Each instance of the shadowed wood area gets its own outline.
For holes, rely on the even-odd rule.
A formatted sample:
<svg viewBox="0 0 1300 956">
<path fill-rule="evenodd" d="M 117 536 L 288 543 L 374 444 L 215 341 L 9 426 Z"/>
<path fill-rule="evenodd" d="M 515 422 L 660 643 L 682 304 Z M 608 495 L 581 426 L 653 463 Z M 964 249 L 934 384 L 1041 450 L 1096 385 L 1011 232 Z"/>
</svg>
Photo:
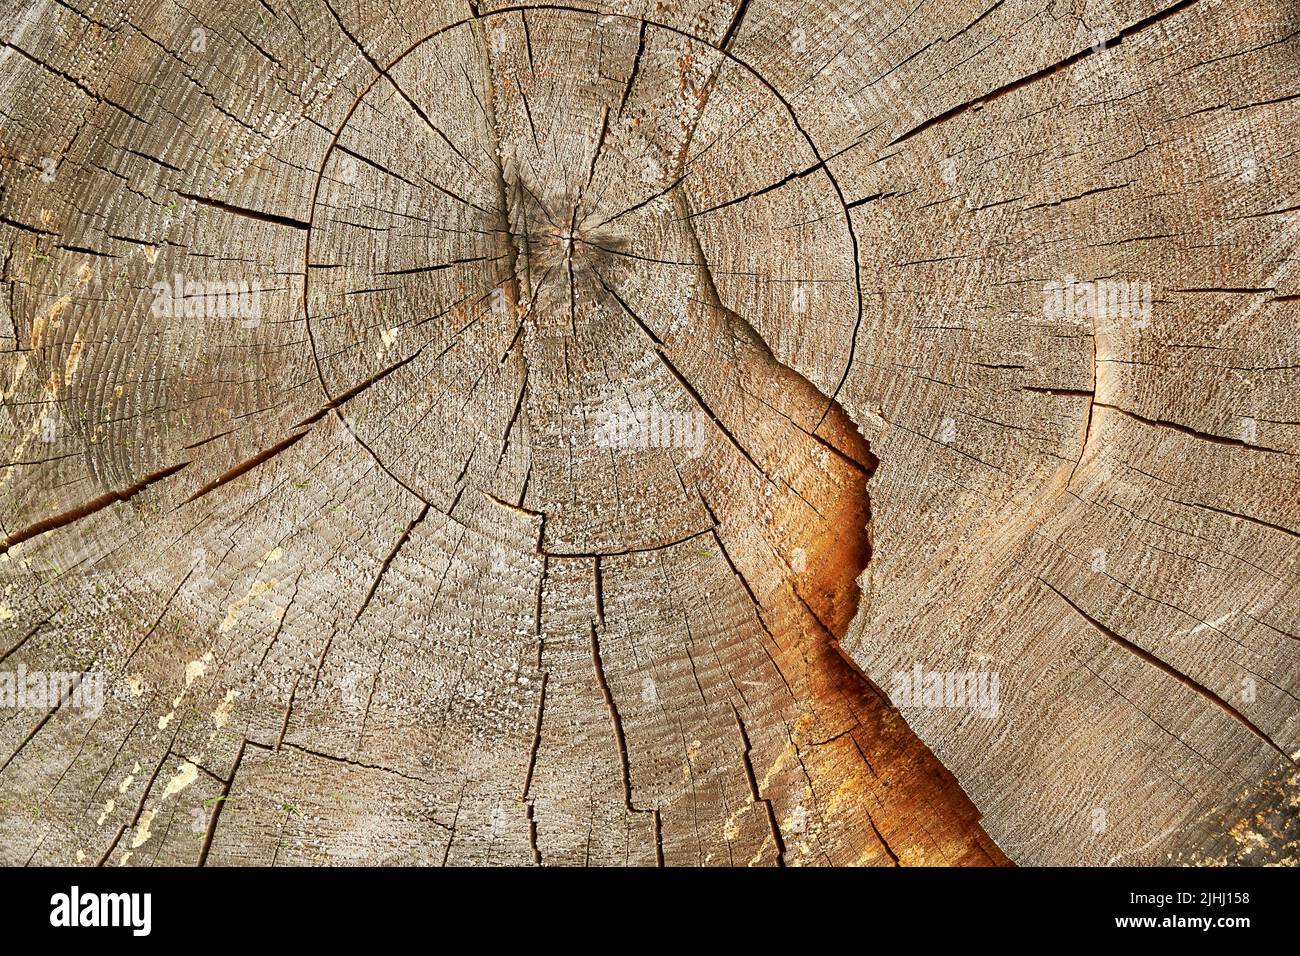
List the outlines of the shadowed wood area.
<svg viewBox="0 0 1300 956">
<path fill-rule="evenodd" d="M 345 0 L 8 2 L 0 64 L 0 864 L 952 865 L 1295 862 L 1300 745 L 1300 434 L 1296 168 L 1300 10 L 1235 1 L 811 3 L 789 0 L 561 5 Z"/>
</svg>

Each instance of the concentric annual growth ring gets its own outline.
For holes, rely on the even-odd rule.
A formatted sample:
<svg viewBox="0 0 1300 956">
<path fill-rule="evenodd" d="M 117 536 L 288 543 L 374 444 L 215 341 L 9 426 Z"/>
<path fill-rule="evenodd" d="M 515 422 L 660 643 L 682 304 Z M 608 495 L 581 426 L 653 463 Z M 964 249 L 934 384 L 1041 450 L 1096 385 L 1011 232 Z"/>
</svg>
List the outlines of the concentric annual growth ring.
<svg viewBox="0 0 1300 956">
<path fill-rule="evenodd" d="M 537 7 L 514 6 L 490 12 L 479 18 L 467 18 L 448 25 L 413 43 L 384 67 L 367 55 L 376 74 L 353 102 L 331 139 L 313 185 L 313 197 L 303 265 L 303 300 L 314 364 L 328 403 L 334 405 L 343 388 L 350 388 L 357 378 L 374 378 L 374 372 L 352 375 L 337 385 L 332 384 L 323 366 L 320 336 L 321 311 L 312 309 L 313 272 L 323 265 L 311 262 L 314 245 L 319 245 L 320 219 L 317 212 L 323 183 L 328 179 L 326 171 L 341 152 L 352 161 L 357 161 L 394 176 L 411 186 L 415 183 L 375 162 L 364 152 L 341 144 L 340 139 L 350 129 L 357 111 L 376 91 L 381 81 L 386 80 L 405 108 L 416 114 L 427 127 L 435 132 L 464 165 L 464 173 L 487 178 L 465 151 L 457 147 L 393 74 L 410 57 L 434 41 L 447 36 L 462 27 L 478 28 L 483 24 L 515 16 L 526 17 L 528 13 L 552 13 L 562 16 L 576 16 L 590 20 L 597 30 L 604 21 L 615 21 L 635 25 L 641 34 L 636 60 L 618 106 L 621 114 L 641 62 L 647 29 L 682 38 L 719 59 L 719 63 L 731 62 L 742 68 L 743 74 L 755 81 L 769 101 L 767 105 L 754 108 L 746 124 L 775 107 L 785 112 L 801 140 L 811 154 L 812 161 L 804 168 L 793 171 L 791 175 L 803 176 L 812 171 L 822 172 L 833 191 L 833 202 L 843 219 L 848 240 L 847 256 L 852 260 L 853 285 L 852 331 L 847 338 L 848 358 L 836 382 L 836 394 L 846 378 L 851 364 L 863 310 L 860 270 L 857 260 L 857 237 L 841 187 L 823 157 L 821 150 L 800 121 L 791 103 L 759 72 L 724 46 L 720 48 L 695 35 L 676 27 L 650 20 L 621 15 L 598 17 L 586 11 L 560 5 L 546 5 Z M 612 214 L 600 218 L 596 228 L 605 227 L 631 212 L 678 189 L 695 170 L 695 165 L 721 142 L 740 134 L 743 126 L 712 140 L 705 146 L 683 160 L 680 174 L 665 187 L 634 203 L 621 202 Z M 414 328 L 438 319 L 468 303 L 478 309 L 472 317 L 476 321 L 488 315 L 490 308 L 482 308 L 501 286 L 501 276 L 483 279 L 485 291 L 476 293 L 472 290 L 458 297 L 448 306 L 424 317 L 405 316 L 393 329 L 394 334 L 405 327 Z M 398 475 L 374 446 L 374 439 L 353 428 L 356 439 L 393 479 L 427 504 L 431 497 L 415 480 Z M 442 184 L 426 180 L 438 193 L 452 198 L 467 207 L 488 213 L 488 207 L 458 194 L 456 183 Z M 570 245 L 580 245 L 594 253 L 603 252 L 640 258 L 633 253 L 611 249 L 606 245 L 587 237 L 575 236 L 563 240 Z M 592 195 L 582 195 L 574 210 L 574 226 L 579 227 L 595 218 L 590 210 L 599 207 L 600 196 L 592 207 Z M 496 210 L 504 225 L 485 224 L 476 231 L 481 235 L 504 229 L 513 239 L 516 233 L 510 223 L 508 208 Z M 554 224 L 555 218 L 525 180 L 521 185 L 543 216 Z M 414 360 L 423 363 L 436 360 L 433 354 L 422 347 L 415 352 L 408 352 L 398 365 Z M 410 273 L 450 269 L 467 263 L 448 258 L 447 262 L 418 269 L 401 270 Z M 479 151 L 503 175 L 504 156 L 492 155 L 498 151 L 484 148 Z M 601 142 L 591 156 L 587 186 L 603 154 L 603 129 Z M 712 213 L 750 197 L 746 195 L 715 204 L 695 215 Z M 596 288 L 599 295 L 610 291 L 603 275 L 596 270 L 599 282 Z M 578 205 L 588 204 L 588 211 L 580 224 L 578 220 Z M 832 393 L 817 424 L 823 422 L 834 400 Z M 555 275 L 554 264 L 543 272 L 543 280 Z M 617 104 L 606 103 L 606 122 L 609 109 Z M 382 276 L 387 280 L 394 273 L 385 271 Z M 481 111 L 484 107 L 481 101 L 476 104 Z M 501 257 L 496 255 L 491 261 L 500 261 Z M 486 42 L 476 35 L 477 42 Z M 492 70 L 490 61 L 486 69 Z M 336 414 L 343 414 L 335 407 Z"/>
</svg>

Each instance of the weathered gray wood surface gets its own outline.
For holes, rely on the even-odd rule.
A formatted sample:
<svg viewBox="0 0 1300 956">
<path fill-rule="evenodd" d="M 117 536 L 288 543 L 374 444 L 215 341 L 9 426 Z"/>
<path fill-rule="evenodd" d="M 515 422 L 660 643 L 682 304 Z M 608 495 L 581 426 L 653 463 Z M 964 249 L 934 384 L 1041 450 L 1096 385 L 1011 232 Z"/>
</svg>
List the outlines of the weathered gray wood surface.
<svg viewBox="0 0 1300 956">
<path fill-rule="evenodd" d="M 813 4 L 790 0 L 528 6 L 319 0 L 193 3 L 45 0 L 5 7 L 0 126 L 0 672 L 67 673 L 82 693 L 0 710 L 0 862 L 169 863 L 928 864 L 1294 861 L 1300 665 L 1296 140 L 1300 13 L 1284 5 L 1229 2 Z M 897 700 L 897 674 L 995 677 L 995 710 Z M 1064 309 L 1049 287 L 1078 282 L 1102 296 Z"/>
</svg>

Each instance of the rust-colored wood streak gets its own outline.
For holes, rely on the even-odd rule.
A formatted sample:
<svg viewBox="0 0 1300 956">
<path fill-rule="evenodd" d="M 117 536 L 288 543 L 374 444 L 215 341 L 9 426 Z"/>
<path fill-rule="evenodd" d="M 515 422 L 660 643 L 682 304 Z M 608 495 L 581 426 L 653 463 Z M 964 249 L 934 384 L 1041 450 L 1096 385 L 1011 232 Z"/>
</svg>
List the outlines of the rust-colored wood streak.
<svg viewBox="0 0 1300 956">
<path fill-rule="evenodd" d="M 577 4 L 302 0 L 248 3 L 22 2 L 0 54 L 0 671 L 37 681 L 0 707 L 0 862 L 41 864 L 1008 865 L 1015 863 L 1287 862 L 1292 856 L 1300 684 L 1294 243 L 1295 13 L 1264 17 L 1243 0 L 1103 3 L 1068 18 L 1044 2 L 810 4 L 795 0 Z M 895 692 L 912 675 L 994 678 L 995 699 L 934 701 Z M 1120 321 L 1094 314 L 1117 282 L 1142 292 Z"/>
</svg>

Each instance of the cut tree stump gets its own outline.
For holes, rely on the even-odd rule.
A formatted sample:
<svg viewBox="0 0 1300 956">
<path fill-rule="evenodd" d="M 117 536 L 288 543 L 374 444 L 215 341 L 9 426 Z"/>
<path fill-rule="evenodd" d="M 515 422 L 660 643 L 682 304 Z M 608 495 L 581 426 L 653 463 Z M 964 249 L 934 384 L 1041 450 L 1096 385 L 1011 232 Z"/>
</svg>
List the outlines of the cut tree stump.
<svg viewBox="0 0 1300 956">
<path fill-rule="evenodd" d="M 10 3 L 0 37 L 0 864 L 947 865 L 1296 862 L 1300 797 L 1300 339 L 1298 10 L 1237 0 L 816 4 L 793 0 L 558 5 L 348 0 L 24 2 Z"/>
</svg>

